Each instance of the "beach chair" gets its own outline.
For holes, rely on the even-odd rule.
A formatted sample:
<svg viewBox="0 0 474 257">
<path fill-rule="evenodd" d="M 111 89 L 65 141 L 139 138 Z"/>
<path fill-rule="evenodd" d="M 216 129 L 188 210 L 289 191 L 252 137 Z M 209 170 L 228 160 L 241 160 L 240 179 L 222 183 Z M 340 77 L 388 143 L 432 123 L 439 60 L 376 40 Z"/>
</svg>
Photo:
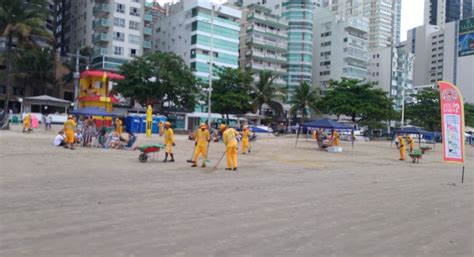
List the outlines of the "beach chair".
<svg viewBox="0 0 474 257">
<path fill-rule="evenodd" d="M 419 160 L 422 159 L 423 151 L 419 149 L 414 149 L 416 150 L 412 150 L 414 151 L 408 155 L 412 158 L 412 163 L 419 163 Z"/>
</svg>

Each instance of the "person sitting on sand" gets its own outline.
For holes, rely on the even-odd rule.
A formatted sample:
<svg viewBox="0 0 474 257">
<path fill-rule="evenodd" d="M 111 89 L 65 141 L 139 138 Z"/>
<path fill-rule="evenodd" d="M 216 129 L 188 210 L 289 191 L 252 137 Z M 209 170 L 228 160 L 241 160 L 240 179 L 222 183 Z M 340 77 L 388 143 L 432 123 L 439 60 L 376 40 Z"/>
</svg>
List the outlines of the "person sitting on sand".
<svg viewBox="0 0 474 257">
<path fill-rule="evenodd" d="M 120 142 L 120 138 L 118 133 L 117 132 L 113 132 L 111 139 L 109 143 L 109 148 L 111 148 L 118 149 L 123 147 L 122 143 Z"/>
<path fill-rule="evenodd" d="M 58 132 L 58 135 L 56 135 L 53 141 L 53 145 L 56 146 L 64 146 L 66 145 L 65 140 L 65 138 L 63 130 L 62 130 Z"/>
</svg>

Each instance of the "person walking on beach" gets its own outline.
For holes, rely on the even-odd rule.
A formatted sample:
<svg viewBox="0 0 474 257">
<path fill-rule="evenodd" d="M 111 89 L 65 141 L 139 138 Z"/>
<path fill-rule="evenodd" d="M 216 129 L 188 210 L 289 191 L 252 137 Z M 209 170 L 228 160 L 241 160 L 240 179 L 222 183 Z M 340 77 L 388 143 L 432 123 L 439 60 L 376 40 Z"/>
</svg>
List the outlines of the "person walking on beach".
<svg viewBox="0 0 474 257">
<path fill-rule="evenodd" d="M 227 166 L 226 170 L 237 170 L 238 165 L 237 160 L 237 138 L 239 134 L 236 130 L 232 128 L 227 128 L 226 124 L 221 124 L 221 130 L 223 134 L 223 143 L 225 144 L 226 148 Z"/>
<path fill-rule="evenodd" d="M 243 128 L 242 133 L 242 154 L 247 154 L 247 153 L 249 150 L 250 145 L 249 141 L 250 131 L 247 125 L 246 124 Z"/>
<path fill-rule="evenodd" d="M 46 131 L 50 131 L 51 129 L 52 118 L 51 114 L 48 114 L 43 116 L 44 117 L 45 129 Z"/>
<path fill-rule="evenodd" d="M 171 123 L 170 122 L 166 122 L 165 125 L 165 131 L 164 135 L 165 145 L 165 160 L 164 158 L 163 162 L 168 162 L 168 154 L 171 158 L 170 162 L 174 162 L 173 147 L 174 145 L 175 147 L 174 134 L 174 133 L 171 127 Z"/>
<path fill-rule="evenodd" d="M 31 132 L 31 114 L 28 114 L 24 117 L 23 122 L 23 133 L 28 132 L 28 133 Z"/>
<path fill-rule="evenodd" d="M 398 147 L 400 155 L 400 161 L 405 161 L 406 147 L 405 141 L 399 132 L 397 135 L 398 144 L 399 142 Z"/>
<path fill-rule="evenodd" d="M 408 136 L 407 134 L 407 142 L 409 145 L 409 152 L 412 153 L 414 148 L 414 141 L 409 134 Z"/>
<path fill-rule="evenodd" d="M 197 163 L 200 154 L 202 157 L 202 167 L 206 167 L 207 153 L 208 143 L 209 145 L 210 139 L 210 134 L 205 124 L 201 124 L 199 128 L 195 133 L 195 148 L 193 161 L 194 161 L 193 165 L 190 167 L 197 167 Z"/>
<path fill-rule="evenodd" d="M 66 148 L 71 148 L 69 149 L 74 150 L 75 135 L 75 131 L 76 123 L 71 115 L 69 115 L 67 120 L 64 124 L 64 127 Z"/>
</svg>

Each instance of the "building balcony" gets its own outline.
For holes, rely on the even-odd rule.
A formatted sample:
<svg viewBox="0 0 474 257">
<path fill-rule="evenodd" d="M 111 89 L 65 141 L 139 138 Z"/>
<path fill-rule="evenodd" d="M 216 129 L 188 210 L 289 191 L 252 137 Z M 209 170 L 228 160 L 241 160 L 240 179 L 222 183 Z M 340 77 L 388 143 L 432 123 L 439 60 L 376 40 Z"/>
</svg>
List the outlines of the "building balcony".
<svg viewBox="0 0 474 257">
<path fill-rule="evenodd" d="M 151 41 L 143 41 L 143 48 L 150 49 L 152 46 Z"/>
<path fill-rule="evenodd" d="M 153 20 L 153 15 L 149 14 L 145 14 L 144 17 L 144 21 L 147 22 L 152 22 Z"/>
<path fill-rule="evenodd" d="M 110 39 L 108 34 L 106 33 L 98 33 L 100 34 L 96 34 L 93 36 L 93 40 L 92 40 L 94 44 L 104 43 L 108 43 L 108 42 Z"/>
<path fill-rule="evenodd" d="M 265 24 L 271 24 L 271 25 L 283 28 L 288 28 L 288 25 L 283 22 L 279 19 L 271 16 L 270 15 L 266 15 L 255 13 L 251 13 L 247 15 L 248 20 L 256 19 Z"/>
<path fill-rule="evenodd" d="M 109 19 L 105 19 L 101 18 L 103 19 L 98 19 L 94 20 L 93 25 L 93 29 L 96 30 L 107 30 L 111 25 L 111 23 Z"/>
<path fill-rule="evenodd" d="M 146 35 L 152 35 L 152 28 L 146 27 L 144 27 L 143 34 Z"/>
<path fill-rule="evenodd" d="M 262 39 L 263 38 L 259 38 L 253 37 L 255 38 L 248 38 L 246 42 L 248 44 L 252 44 L 259 45 L 264 48 L 268 48 L 278 50 L 287 50 L 287 45 L 286 43 L 276 42 L 271 41 Z"/>
<path fill-rule="evenodd" d="M 106 48 L 95 48 L 93 52 L 92 57 L 94 57 L 106 55 L 108 54 L 108 49 Z"/>
<path fill-rule="evenodd" d="M 102 3 L 103 4 L 96 4 L 93 9 L 93 15 L 97 17 L 102 17 L 106 16 L 110 13 L 111 9 L 110 5 Z"/>
</svg>

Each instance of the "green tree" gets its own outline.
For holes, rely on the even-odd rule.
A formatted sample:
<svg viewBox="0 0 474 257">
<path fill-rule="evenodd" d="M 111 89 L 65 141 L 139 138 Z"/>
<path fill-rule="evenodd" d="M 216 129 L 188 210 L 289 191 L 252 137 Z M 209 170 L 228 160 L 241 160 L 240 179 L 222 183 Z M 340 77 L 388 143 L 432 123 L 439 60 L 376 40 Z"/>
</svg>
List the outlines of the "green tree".
<svg viewBox="0 0 474 257">
<path fill-rule="evenodd" d="M 233 114 L 240 115 L 245 114 L 252 110 L 250 91 L 253 78 L 251 72 L 226 67 L 222 68 L 219 68 L 216 75 L 220 78 L 214 81 L 212 95 L 212 111 L 226 115 L 227 123 L 229 123 L 229 114 Z"/>
<path fill-rule="evenodd" d="M 158 52 L 144 57 L 138 57 L 131 62 L 121 65 L 120 73 L 125 75 L 125 79 L 119 82 L 115 90 L 126 97 L 131 97 L 143 104 L 158 103 L 160 112 L 165 112 L 165 106 L 177 108 L 193 109 L 196 103 L 196 96 L 198 92 L 197 80 L 191 70 L 187 67 L 182 59 L 175 54 Z M 167 108 L 168 113 L 172 108 Z"/>
<path fill-rule="evenodd" d="M 465 103 L 464 105 L 465 119 L 465 125 L 470 127 L 474 127 L 474 104 Z"/>
<path fill-rule="evenodd" d="M 272 75 L 271 71 L 261 71 L 259 74 L 259 80 L 255 83 L 252 84 L 251 91 L 251 96 L 253 99 L 252 103 L 253 111 L 261 115 L 262 111 L 261 109 L 263 104 L 267 104 L 270 108 L 276 112 L 278 118 L 283 111 L 283 107 L 280 101 L 283 97 L 282 90 L 275 86 L 273 83 L 277 76 Z"/>
<path fill-rule="evenodd" d="M 406 105 L 405 110 L 405 115 L 406 119 L 410 120 L 411 124 L 422 127 L 430 131 L 440 131 L 441 127 L 440 99 L 439 90 L 435 89 L 428 88 L 423 90 L 422 90 L 417 93 L 412 95 L 416 100 L 413 102 Z"/>
<path fill-rule="evenodd" d="M 318 104 L 325 112 L 339 116 L 344 115 L 349 116 L 353 122 L 362 125 L 366 125 L 372 128 L 380 126 L 380 122 L 392 119 L 398 116 L 398 114 L 393 108 L 391 99 L 386 95 L 388 94 L 380 89 L 376 89 L 371 85 L 367 83 L 361 83 L 357 80 L 343 79 L 340 81 L 330 81 L 328 90 L 323 98 Z"/>
<path fill-rule="evenodd" d="M 17 0 L 0 1 L 0 34 L 7 39 L 7 55 L 6 59 L 7 75 L 7 91 L 5 105 L 5 109 L 7 109 L 12 87 L 11 84 L 11 71 L 12 67 L 11 63 L 12 59 L 13 41 L 15 38 L 17 41 L 17 47 L 21 48 L 30 45 L 36 46 L 35 37 L 33 36 L 40 36 L 50 38 L 51 35 L 46 28 L 46 21 L 49 13 L 47 0 L 31 0 L 29 1 Z"/>
<path fill-rule="evenodd" d="M 55 69 L 54 58 L 54 50 L 50 48 L 43 48 L 41 49 L 31 49 L 27 51 L 19 53 L 14 60 L 15 60 L 15 77 L 23 81 L 23 84 L 32 86 L 33 89 L 39 91 L 39 94 L 46 94 L 46 89 L 56 84 L 54 69 Z"/>
<path fill-rule="evenodd" d="M 291 106 L 290 113 L 293 115 L 297 115 L 298 113 L 302 115 L 302 122 L 304 122 L 306 117 L 308 114 L 308 109 L 318 114 L 320 111 L 317 106 L 317 102 L 319 97 L 317 90 L 313 88 L 306 82 L 302 82 L 299 87 L 296 88 L 294 93 L 290 101 Z"/>
</svg>

